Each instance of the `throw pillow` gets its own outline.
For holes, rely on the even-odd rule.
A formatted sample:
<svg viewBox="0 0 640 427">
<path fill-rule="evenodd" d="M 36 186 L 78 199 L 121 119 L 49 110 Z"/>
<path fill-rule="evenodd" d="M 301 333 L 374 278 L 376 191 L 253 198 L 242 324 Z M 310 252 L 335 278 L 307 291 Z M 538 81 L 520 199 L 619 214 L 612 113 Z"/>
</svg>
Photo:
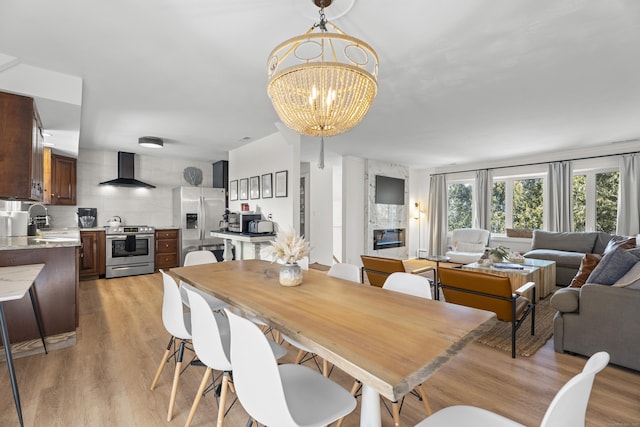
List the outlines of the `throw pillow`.
<svg viewBox="0 0 640 427">
<path fill-rule="evenodd" d="M 594 254 L 588 253 L 584 255 L 582 260 L 578 271 L 576 275 L 572 280 L 569 287 L 575 288 L 579 288 L 584 285 L 587 280 L 594 269 L 599 263 L 603 256 L 599 254 Z"/>
<path fill-rule="evenodd" d="M 632 268 L 640 259 L 640 257 L 632 250 L 626 250 L 618 247 L 604 255 L 601 261 L 593 270 L 585 283 L 594 283 L 606 285 L 612 285 Z"/>
<path fill-rule="evenodd" d="M 605 254 L 611 251 L 617 247 L 621 247 L 624 249 L 632 249 L 636 247 L 636 237 L 632 237 L 614 236 L 608 243 L 603 253 Z"/>
<path fill-rule="evenodd" d="M 640 282 L 640 262 L 638 262 L 625 274 L 614 283 L 611 287 L 625 287 L 633 285 Z"/>
</svg>

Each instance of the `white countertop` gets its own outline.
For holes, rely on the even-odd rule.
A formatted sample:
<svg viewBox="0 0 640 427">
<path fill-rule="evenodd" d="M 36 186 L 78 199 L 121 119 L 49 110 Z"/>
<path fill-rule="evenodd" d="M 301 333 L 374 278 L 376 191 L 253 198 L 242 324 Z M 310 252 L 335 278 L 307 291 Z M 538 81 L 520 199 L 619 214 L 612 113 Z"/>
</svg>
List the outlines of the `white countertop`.
<svg viewBox="0 0 640 427">
<path fill-rule="evenodd" d="M 30 264 L 26 265 L 0 267 L 0 302 L 12 300 L 21 299 L 32 285 L 34 281 L 46 264 Z"/>
<path fill-rule="evenodd" d="M 256 243 L 267 242 L 272 240 L 275 238 L 275 234 L 258 235 L 254 234 L 245 234 L 232 232 L 210 231 L 210 236 L 224 239 L 228 239 L 243 242 Z"/>
<path fill-rule="evenodd" d="M 51 229 L 41 231 L 40 235 L 34 236 L 26 236 L 0 237 L 0 250 L 10 250 L 27 249 L 48 248 L 73 247 L 81 245 L 79 228 L 66 228 L 64 229 Z"/>
</svg>

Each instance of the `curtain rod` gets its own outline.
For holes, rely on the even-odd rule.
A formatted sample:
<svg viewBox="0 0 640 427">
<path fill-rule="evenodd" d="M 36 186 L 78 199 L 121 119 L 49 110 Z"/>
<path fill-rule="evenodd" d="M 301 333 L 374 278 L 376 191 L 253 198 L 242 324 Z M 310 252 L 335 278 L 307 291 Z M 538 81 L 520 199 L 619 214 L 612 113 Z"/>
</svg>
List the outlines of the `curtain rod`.
<svg viewBox="0 0 640 427">
<path fill-rule="evenodd" d="M 618 156 L 622 156 L 640 153 L 638 150 L 634 152 L 627 152 L 623 153 L 609 154 L 593 156 L 570 159 L 559 160 L 553 161 L 543 161 L 525 164 L 513 165 L 497 167 L 489 168 L 478 168 L 466 170 L 447 172 L 432 174 L 433 175 L 445 175 L 449 174 L 460 173 L 473 172 L 479 170 L 494 170 L 510 168 L 530 166 L 548 164 L 557 162 L 562 161 L 572 161 L 587 160 L 601 158 Z"/>
</svg>

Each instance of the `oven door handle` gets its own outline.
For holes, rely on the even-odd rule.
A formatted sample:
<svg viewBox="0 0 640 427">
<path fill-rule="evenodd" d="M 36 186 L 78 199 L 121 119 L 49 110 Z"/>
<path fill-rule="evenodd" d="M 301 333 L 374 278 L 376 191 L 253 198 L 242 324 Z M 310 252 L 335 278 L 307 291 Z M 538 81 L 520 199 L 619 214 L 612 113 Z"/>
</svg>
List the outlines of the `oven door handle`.
<svg viewBox="0 0 640 427">
<path fill-rule="evenodd" d="M 127 235 L 110 235 L 106 236 L 106 239 L 112 239 L 110 240 L 119 239 L 126 239 Z M 138 238 L 149 238 L 154 237 L 154 234 L 136 234 L 135 237 Z"/>
</svg>

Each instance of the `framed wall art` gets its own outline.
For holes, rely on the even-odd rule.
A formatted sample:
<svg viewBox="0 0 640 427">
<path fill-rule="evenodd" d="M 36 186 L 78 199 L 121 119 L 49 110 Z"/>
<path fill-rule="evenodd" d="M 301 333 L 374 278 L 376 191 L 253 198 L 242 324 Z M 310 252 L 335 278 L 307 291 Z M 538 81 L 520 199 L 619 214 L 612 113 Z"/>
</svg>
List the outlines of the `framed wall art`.
<svg viewBox="0 0 640 427">
<path fill-rule="evenodd" d="M 229 200 L 233 201 L 238 200 L 238 181 L 236 180 L 232 180 L 229 184 Z"/>
<path fill-rule="evenodd" d="M 239 180 L 239 187 L 240 185 L 239 192 L 239 199 L 242 200 L 248 200 L 248 178 L 244 178 Z"/>
<path fill-rule="evenodd" d="M 272 198 L 273 196 L 272 187 L 272 183 L 273 177 L 272 173 L 267 173 L 269 174 L 264 174 L 261 176 L 262 192 L 262 198 Z"/>
<path fill-rule="evenodd" d="M 275 197 L 288 197 L 288 171 L 284 171 L 280 171 L 275 173 Z"/>
<path fill-rule="evenodd" d="M 260 197 L 260 191 L 259 176 L 254 176 L 249 178 L 249 187 L 250 199 L 259 199 Z"/>
</svg>

